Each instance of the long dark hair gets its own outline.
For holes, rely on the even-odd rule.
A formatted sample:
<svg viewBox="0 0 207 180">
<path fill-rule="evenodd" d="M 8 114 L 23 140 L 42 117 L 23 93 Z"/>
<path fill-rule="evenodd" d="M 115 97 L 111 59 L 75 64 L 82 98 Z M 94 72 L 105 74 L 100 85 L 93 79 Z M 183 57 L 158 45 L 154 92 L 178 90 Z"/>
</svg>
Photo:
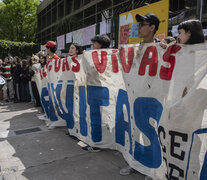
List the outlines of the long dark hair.
<svg viewBox="0 0 207 180">
<path fill-rule="evenodd" d="M 82 45 L 81 47 L 80 45 L 76 43 L 73 43 L 69 46 L 74 45 L 74 47 L 75 45 L 77 52 L 78 50 L 77 55 L 79 55 L 83 53 Z"/>
<path fill-rule="evenodd" d="M 42 55 L 41 54 L 39 58 L 43 58 L 44 60 L 44 62 L 42 64 L 41 61 L 39 61 L 41 65 L 41 67 L 45 67 L 44 66 L 46 63 L 46 56 Z"/>
<path fill-rule="evenodd" d="M 193 44 L 202 43 L 206 40 L 205 39 L 202 26 L 201 22 L 198 20 L 189 20 L 185 21 L 179 24 L 178 29 L 178 30 L 180 29 L 184 29 L 186 33 L 187 32 L 190 31 L 191 35 L 189 39 L 186 44 Z"/>
<path fill-rule="evenodd" d="M 25 70 L 28 66 L 27 60 L 23 59 L 22 62 L 22 68 Z"/>
</svg>

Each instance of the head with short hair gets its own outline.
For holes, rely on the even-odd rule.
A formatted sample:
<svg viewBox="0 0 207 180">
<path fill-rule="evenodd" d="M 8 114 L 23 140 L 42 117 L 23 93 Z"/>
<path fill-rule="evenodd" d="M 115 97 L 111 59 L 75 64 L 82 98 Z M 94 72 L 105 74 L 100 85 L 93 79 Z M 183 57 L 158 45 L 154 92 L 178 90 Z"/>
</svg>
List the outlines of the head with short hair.
<svg viewBox="0 0 207 180">
<path fill-rule="evenodd" d="M 149 13 L 145 15 L 136 14 L 136 15 L 135 17 L 137 22 L 139 22 L 139 26 L 141 26 L 143 22 L 145 22 L 149 23 L 149 26 L 153 26 L 154 24 L 154 34 L 156 33 L 159 28 L 160 21 L 158 17 L 156 15 L 152 13 Z"/>
<path fill-rule="evenodd" d="M 178 42 L 184 44 L 193 44 L 202 43 L 206 40 L 205 39 L 201 22 L 198 20 L 188 20 L 179 24 L 178 29 L 179 34 L 177 38 Z"/>
<path fill-rule="evenodd" d="M 56 43 L 53 41 L 49 41 L 44 45 L 47 49 L 48 52 L 48 49 L 51 53 L 55 53 L 57 49 L 56 47 Z"/>
<path fill-rule="evenodd" d="M 93 47 L 94 49 L 98 49 L 109 48 L 110 46 L 111 41 L 109 37 L 106 35 L 97 35 L 91 39 L 92 44 L 93 42 Z"/>
</svg>

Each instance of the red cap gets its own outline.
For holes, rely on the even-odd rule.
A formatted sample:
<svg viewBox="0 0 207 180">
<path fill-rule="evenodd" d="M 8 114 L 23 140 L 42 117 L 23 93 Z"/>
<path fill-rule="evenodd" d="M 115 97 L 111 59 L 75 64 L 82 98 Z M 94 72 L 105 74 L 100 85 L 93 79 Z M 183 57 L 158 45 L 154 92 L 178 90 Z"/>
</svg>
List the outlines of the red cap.
<svg viewBox="0 0 207 180">
<path fill-rule="evenodd" d="M 50 47 L 55 47 L 56 45 L 57 44 L 53 41 L 49 41 L 43 46 L 47 47 L 45 46 Z"/>
</svg>

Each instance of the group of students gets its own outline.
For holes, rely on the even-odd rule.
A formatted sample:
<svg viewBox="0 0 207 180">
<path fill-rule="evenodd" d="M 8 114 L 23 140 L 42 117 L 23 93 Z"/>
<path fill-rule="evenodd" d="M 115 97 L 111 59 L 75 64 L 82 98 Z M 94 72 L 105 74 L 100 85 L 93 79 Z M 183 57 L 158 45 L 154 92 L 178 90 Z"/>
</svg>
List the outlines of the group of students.
<svg viewBox="0 0 207 180">
<path fill-rule="evenodd" d="M 35 80 L 33 79 L 34 74 L 33 65 L 36 64 L 37 59 L 33 55 L 32 57 L 28 56 L 24 59 L 20 59 L 18 56 L 12 57 L 10 53 L 9 53 L 7 57 L 5 57 L 2 61 L 0 58 L 0 75 L 6 80 L 6 84 L 4 85 L 2 89 L 3 95 L 3 100 L 6 102 L 12 101 L 16 103 L 19 102 L 28 102 L 35 101 L 37 107 L 41 105 L 40 101 L 37 101 L 36 98 L 37 90 L 35 90 L 34 85 Z M 46 61 L 42 59 L 40 66 L 44 66 L 44 65 Z"/>
<path fill-rule="evenodd" d="M 183 22 L 178 25 L 178 35 L 177 39 L 174 38 L 169 36 L 165 38 L 160 42 L 158 39 L 154 38 L 155 33 L 156 33 L 159 28 L 160 21 L 158 17 L 154 14 L 153 13 L 149 13 L 145 15 L 143 15 L 137 14 L 135 18 L 139 24 L 138 25 L 138 36 L 144 40 L 140 43 L 144 43 L 159 42 L 162 47 L 165 48 L 170 44 L 171 45 L 176 43 L 185 44 L 194 44 L 201 43 L 205 42 L 205 37 L 203 31 L 202 25 L 200 21 L 195 19 L 189 20 Z"/>
<path fill-rule="evenodd" d="M 179 24 L 178 29 L 179 36 L 176 38 L 168 36 L 161 41 L 154 36 L 159 28 L 160 21 L 158 17 L 154 14 L 153 13 L 149 13 L 145 15 L 136 14 L 135 18 L 138 23 L 138 37 L 143 39 L 140 43 L 140 45 L 147 43 L 159 43 L 160 46 L 165 49 L 165 48 L 176 43 L 185 44 L 194 44 L 203 43 L 205 42 L 205 38 L 201 22 L 198 20 L 188 20 L 183 22 Z M 111 44 L 110 38 L 106 35 L 96 35 L 95 37 L 91 39 L 92 43 L 93 49 L 100 49 L 104 48 L 105 49 L 110 47 L 110 42 Z M 68 56 L 76 56 L 80 54 L 82 54 L 83 51 L 81 46 L 77 44 L 73 43 L 70 46 L 68 53 Z M 50 49 L 54 47 L 55 47 L 55 43 L 53 41 L 49 41 L 47 45 L 46 43 L 47 52 L 51 57 L 55 57 L 57 55 L 52 54 Z M 120 172 L 121 175 L 128 175 L 136 170 L 134 170 L 134 169 L 129 166 L 126 167 L 121 169 Z M 92 147 L 88 145 L 82 148 L 83 149 L 92 152 L 97 152 L 101 150 L 100 148 Z M 188 89 L 184 89 L 183 94 L 183 98 L 186 94 Z M 65 133 L 73 139 L 77 137 L 72 136 L 68 133 Z M 151 179 L 151 177 L 145 176 L 145 179 Z M 55 59 L 57 58 L 52 58 Z M 51 46 L 52 43 L 52 47 Z"/>
<path fill-rule="evenodd" d="M 138 36 L 144 40 L 139 44 L 150 43 L 159 43 L 161 47 L 165 49 L 165 48 L 176 43 L 185 44 L 193 44 L 204 43 L 205 41 L 205 37 L 203 31 L 202 25 L 200 21 L 195 19 L 189 20 L 183 22 L 178 25 L 178 35 L 177 39 L 174 38 L 169 36 L 165 38 L 160 42 L 159 40 L 154 37 L 156 32 L 159 28 L 160 21 L 158 17 L 154 14 L 153 13 L 149 13 L 145 15 L 143 15 L 137 14 L 135 17 L 138 23 Z M 121 175 L 128 175 L 135 171 L 134 169 L 129 166 L 128 166 L 121 169 L 120 172 Z M 185 96 L 187 92 L 187 88 L 185 88 L 182 97 L 184 97 Z M 145 175 L 145 179 L 148 180 L 153 179 L 150 177 Z"/>
<path fill-rule="evenodd" d="M 149 13 L 145 15 L 143 15 L 137 14 L 135 17 L 138 23 L 138 37 L 143 39 L 140 43 L 140 45 L 147 43 L 159 43 L 160 46 L 165 49 L 165 48 L 176 43 L 183 44 L 193 44 L 204 43 L 205 41 L 205 37 L 203 31 L 202 25 L 200 21 L 194 19 L 185 21 L 179 24 L 178 29 L 179 36 L 175 39 L 174 37 L 168 36 L 161 41 L 154 36 L 159 28 L 160 21 L 158 17 L 154 14 L 153 13 Z M 93 49 L 109 48 L 110 44 L 110 39 L 105 35 L 98 35 L 91 39 L 93 47 Z M 82 53 L 82 51 L 80 51 L 81 47 L 76 44 L 72 44 L 69 50 L 69 54 L 70 56 L 77 55 Z M 121 169 L 120 172 L 121 175 L 128 175 L 136 170 L 134 170 L 134 169 L 129 166 L 128 166 Z M 91 152 L 96 152 L 100 151 L 100 149 L 95 147 L 90 147 L 89 145 L 87 146 L 82 148 L 82 149 L 87 150 Z M 187 90 L 185 87 L 182 97 L 186 96 Z M 145 176 L 145 179 L 152 179 L 151 177 Z M 70 136 L 69 133 L 67 134 Z M 71 137 L 74 138 L 72 135 Z"/>
<path fill-rule="evenodd" d="M 12 57 L 10 53 L 2 61 L 0 58 L 0 75 L 6 80 L 6 84 L 2 87 L 3 97 L 4 102 L 28 102 L 35 101 L 35 107 L 40 107 L 41 105 L 40 98 L 35 81 L 35 75 L 41 68 L 45 66 L 46 62 L 59 59 L 59 57 L 56 53 L 57 48 L 56 47 L 56 43 L 53 41 L 48 41 L 44 46 L 46 47 L 46 51 L 47 55 L 45 55 L 41 50 L 36 57 L 36 55 L 31 56 L 33 57 L 28 56 L 24 59 L 20 59 L 18 56 Z M 105 48 L 109 48 L 111 41 L 107 35 L 96 35 L 92 40 L 94 50 L 95 49 Z M 70 46 L 68 53 L 68 56 L 74 56 L 82 54 L 83 50 L 81 46 L 73 42 Z"/>
<path fill-rule="evenodd" d="M 1 73 L 3 77 L 7 80 L 7 86 L 10 93 L 10 88 L 13 87 L 14 91 L 14 101 L 30 101 L 29 88 L 29 81 L 31 81 L 32 90 L 35 97 L 37 107 L 41 105 L 40 99 L 34 79 L 35 73 L 39 71 L 46 63 L 47 61 L 51 61 L 59 59 L 56 53 L 56 43 L 53 41 L 49 41 L 44 45 L 46 48 L 47 56 L 40 53 L 36 56 L 34 56 L 30 59 L 25 60 L 21 60 L 17 57 L 14 58 L 13 61 L 9 61 L 8 57 L 5 58 L 3 63 L 0 66 Z M 205 42 L 205 38 L 203 33 L 201 21 L 197 20 L 188 20 L 183 22 L 179 24 L 178 29 L 179 34 L 177 39 L 168 36 L 160 42 L 159 40 L 155 38 L 155 34 L 159 28 L 160 20 L 154 13 L 149 13 L 145 15 L 136 14 L 135 18 L 138 23 L 138 37 L 143 39 L 140 44 L 149 43 L 159 43 L 161 47 L 166 48 L 170 45 L 177 43 L 184 44 L 194 44 L 201 43 Z M 105 49 L 110 47 L 111 42 L 110 38 L 106 35 L 97 35 L 91 39 L 93 49 Z M 73 42 L 69 47 L 68 56 L 76 56 L 82 54 L 83 50 L 81 46 Z M 130 167 L 128 166 L 120 170 L 120 175 L 127 175 L 135 171 Z M 95 152 L 100 151 L 100 149 L 95 147 L 86 146 L 82 149 Z M 7 97 L 7 91 L 4 87 L 4 98 L 6 101 L 9 100 Z M 10 98 L 13 98 L 11 89 Z M 146 176 L 146 180 L 151 178 Z M 68 132 L 66 135 L 70 136 Z M 74 138 L 74 136 L 70 137 Z"/>
</svg>

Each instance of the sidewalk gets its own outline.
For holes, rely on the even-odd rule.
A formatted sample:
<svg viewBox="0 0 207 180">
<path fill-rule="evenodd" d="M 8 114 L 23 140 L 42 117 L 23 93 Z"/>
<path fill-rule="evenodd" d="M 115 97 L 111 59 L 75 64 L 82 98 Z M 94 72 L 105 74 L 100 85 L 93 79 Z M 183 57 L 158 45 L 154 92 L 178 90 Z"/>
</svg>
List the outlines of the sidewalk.
<svg viewBox="0 0 207 180">
<path fill-rule="evenodd" d="M 34 108 L 32 104 L 24 103 L 9 103 L 1 104 L 0 102 L 0 180 L 23 180 L 27 179 L 32 180 L 106 180 L 143 180 L 144 176 L 137 172 L 127 176 L 123 176 L 119 175 L 119 170 L 127 165 L 120 152 L 110 150 L 106 150 L 96 153 L 90 153 L 82 150 L 77 141 L 65 136 L 65 132 L 67 132 L 67 128 L 57 128 L 52 130 L 48 130 L 44 121 L 39 120 L 36 115 L 39 115 L 38 109 Z"/>
</svg>

